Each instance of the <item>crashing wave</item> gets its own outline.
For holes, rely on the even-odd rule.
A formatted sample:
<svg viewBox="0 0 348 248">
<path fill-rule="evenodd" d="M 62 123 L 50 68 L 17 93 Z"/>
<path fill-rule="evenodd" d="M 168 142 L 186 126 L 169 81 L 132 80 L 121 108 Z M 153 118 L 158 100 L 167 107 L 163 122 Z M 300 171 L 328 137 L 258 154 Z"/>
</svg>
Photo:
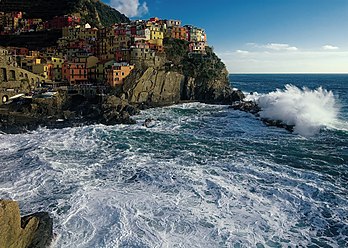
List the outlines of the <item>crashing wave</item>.
<svg viewBox="0 0 348 248">
<path fill-rule="evenodd" d="M 286 85 L 284 90 L 277 89 L 276 91 L 261 96 L 257 95 L 252 98 L 262 110 L 259 113 L 260 117 L 265 119 L 278 120 L 289 126 L 294 126 L 294 132 L 304 136 L 311 136 L 319 132 L 324 127 L 334 127 L 338 120 L 339 106 L 332 91 L 329 91 L 320 87 L 314 90 L 309 89 L 305 87 L 301 89 L 293 85 Z"/>
</svg>

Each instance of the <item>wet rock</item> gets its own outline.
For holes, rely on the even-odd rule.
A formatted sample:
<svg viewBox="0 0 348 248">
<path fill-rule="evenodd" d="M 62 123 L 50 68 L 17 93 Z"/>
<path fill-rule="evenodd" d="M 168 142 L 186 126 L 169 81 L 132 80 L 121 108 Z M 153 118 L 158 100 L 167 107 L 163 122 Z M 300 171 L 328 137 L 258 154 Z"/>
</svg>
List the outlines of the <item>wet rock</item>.
<svg viewBox="0 0 348 248">
<path fill-rule="evenodd" d="M 262 110 L 257 104 L 256 102 L 250 101 L 238 101 L 240 102 L 235 102 L 229 107 L 235 110 L 238 110 L 250 113 L 256 116 L 256 117 L 260 117 L 260 113 Z M 293 132 L 294 130 L 294 125 L 289 125 L 279 120 L 273 120 L 265 118 L 261 118 L 262 121 L 268 126 L 273 126 L 286 129 L 287 130 L 290 132 Z"/>
<path fill-rule="evenodd" d="M 233 108 L 234 110 L 238 110 L 251 113 L 255 115 L 257 115 L 261 110 L 261 109 L 255 102 L 251 101 L 238 101 L 233 103 L 230 108 Z"/>
<path fill-rule="evenodd" d="M 290 125 L 286 124 L 279 120 L 272 120 L 264 118 L 260 119 L 268 126 L 273 126 L 286 129 L 287 130 L 290 132 L 293 132 L 294 130 L 294 125 Z"/>
</svg>

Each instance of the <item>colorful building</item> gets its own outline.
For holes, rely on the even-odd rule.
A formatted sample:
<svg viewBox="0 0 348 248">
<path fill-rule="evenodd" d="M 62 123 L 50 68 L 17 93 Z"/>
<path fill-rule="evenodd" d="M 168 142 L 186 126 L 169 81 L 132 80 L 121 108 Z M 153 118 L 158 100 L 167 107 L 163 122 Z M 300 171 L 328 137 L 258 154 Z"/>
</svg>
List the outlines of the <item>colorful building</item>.
<svg viewBox="0 0 348 248">
<path fill-rule="evenodd" d="M 108 68 L 106 70 L 107 83 L 111 86 L 114 87 L 118 85 L 122 85 L 124 81 L 124 80 L 131 72 L 134 68 L 134 66 L 127 63 L 115 63 Z"/>
<path fill-rule="evenodd" d="M 186 40 L 188 39 L 187 34 L 186 28 L 178 26 L 175 26 L 173 27 L 169 29 L 168 29 L 170 33 L 170 34 L 169 38 L 170 37 L 174 39 Z"/>
<path fill-rule="evenodd" d="M 50 63 L 53 65 L 52 72 L 53 73 L 52 78 L 53 81 L 61 81 L 62 79 L 62 68 L 65 61 L 64 60 L 64 59 L 57 57 L 52 57 Z"/>
<path fill-rule="evenodd" d="M 206 54 L 206 49 L 205 51 L 206 43 L 204 42 L 191 42 L 189 45 L 189 52 L 195 54 Z"/>
<path fill-rule="evenodd" d="M 187 40 L 190 42 L 206 42 L 206 36 L 205 31 L 206 30 L 202 29 L 189 25 L 187 25 L 183 27 L 185 27 L 187 32 Z"/>
<path fill-rule="evenodd" d="M 87 73 L 86 63 L 66 62 L 65 62 L 62 67 L 62 77 L 63 79 L 71 84 L 83 84 L 88 82 L 88 78 Z"/>
</svg>

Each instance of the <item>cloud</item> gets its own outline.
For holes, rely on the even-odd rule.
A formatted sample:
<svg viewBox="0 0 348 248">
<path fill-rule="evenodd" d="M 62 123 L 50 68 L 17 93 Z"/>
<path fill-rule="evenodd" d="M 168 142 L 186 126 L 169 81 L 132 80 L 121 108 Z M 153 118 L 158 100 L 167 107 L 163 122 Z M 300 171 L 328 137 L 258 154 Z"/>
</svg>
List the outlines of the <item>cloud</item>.
<svg viewBox="0 0 348 248">
<path fill-rule="evenodd" d="M 321 47 L 323 48 L 321 49 L 326 50 L 337 50 L 340 48 L 332 45 L 326 45 Z"/>
<path fill-rule="evenodd" d="M 288 44 L 274 43 L 270 43 L 264 46 L 265 48 L 277 51 L 297 51 L 298 49 L 297 47 L 291 46 Z"/>
<path fill-rule="evenodd" d="M 249 51 L 241 50 L 236 50 L 236 53 L 239 54 L 249 54 Z"/>
<path fill-rule="evenodd" d="M 272 43 L 264 44 L 250 43 L 245 44 L 248 46 L 251 46 L 255 48 L 261 48 L 265 49 L 265 48 L 270 50 L 277 51 L 298 51 L 298 48 L 294 46 L 290 46 L 289 44 L 281 43 Z"/>
<path fill-rule="evenodd" d="M 140 3 L 139 0 L 111 0 L 110 2 L 110 6 L 111 6 L 119 11 L 129 17 L 137 17 L 142 16 L 148 13 L 149 10 L 146 2 Z"/>
</svg>

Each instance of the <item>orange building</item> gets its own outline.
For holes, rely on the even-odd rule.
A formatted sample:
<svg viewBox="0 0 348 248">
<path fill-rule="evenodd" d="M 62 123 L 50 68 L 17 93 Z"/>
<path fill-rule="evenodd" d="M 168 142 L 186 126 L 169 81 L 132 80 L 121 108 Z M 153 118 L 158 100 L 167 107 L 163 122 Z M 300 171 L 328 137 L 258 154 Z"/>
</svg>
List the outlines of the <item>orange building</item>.
<svg viewBox="0 0 348 248">
<path fill-rule="evenodd" d="M 88 81 L 87 70 L 86 63 L 79 63 L 71 62 L 67 62 L 63 64 L 62 69 L 62 79 L 67 81 L 72 84 L 80 84 L 87 83 Z"/>
<path fill-rule="evenodd" d="M 124 80 L 131 72 L 134 68 L 134 66 L 127 63 L 114 63 L 112 66 L 106 69 L 107 82 L 110 86 L 114 87 L 117 85 L 122 85 Z"/>
<path fill-rule="evenodd" d="M 171 33 L 171 38 L 183 40 L 187 40 L 187 33 L 186 28 L 182 27 L 174 26 L 173 28 L 172 26 Z"/>
</svg>

